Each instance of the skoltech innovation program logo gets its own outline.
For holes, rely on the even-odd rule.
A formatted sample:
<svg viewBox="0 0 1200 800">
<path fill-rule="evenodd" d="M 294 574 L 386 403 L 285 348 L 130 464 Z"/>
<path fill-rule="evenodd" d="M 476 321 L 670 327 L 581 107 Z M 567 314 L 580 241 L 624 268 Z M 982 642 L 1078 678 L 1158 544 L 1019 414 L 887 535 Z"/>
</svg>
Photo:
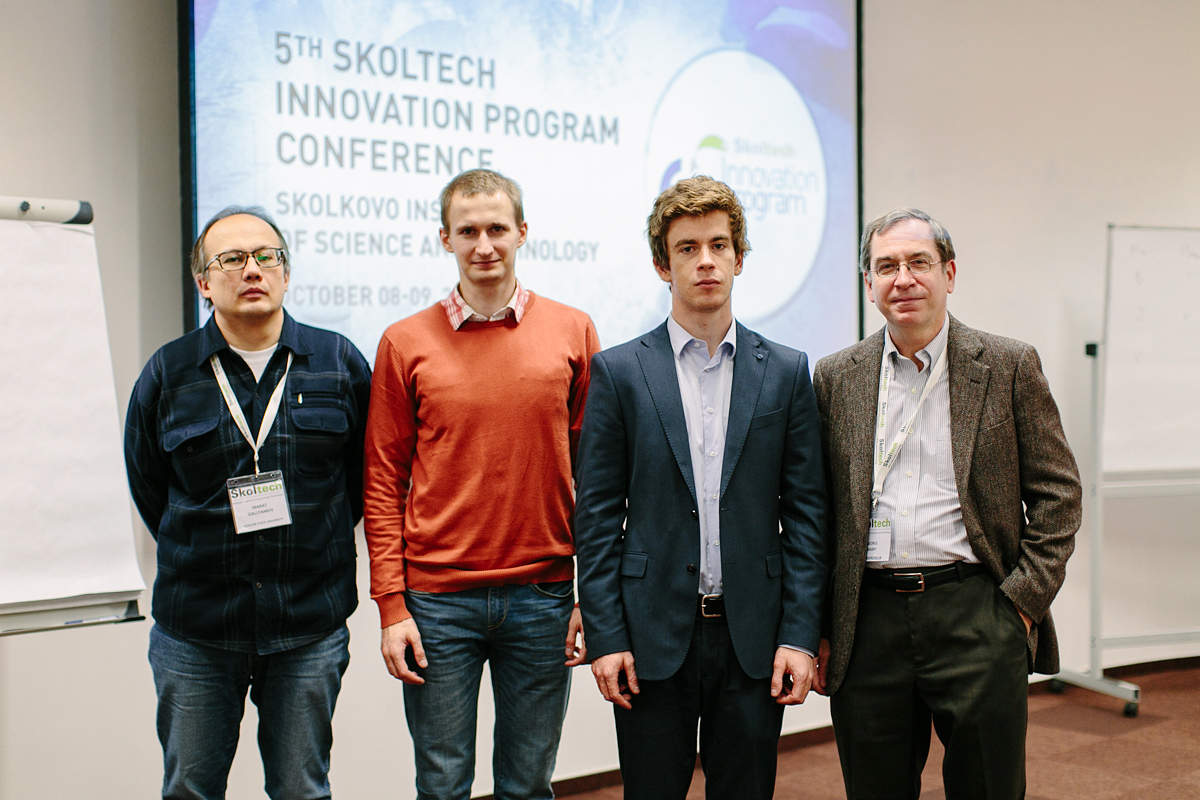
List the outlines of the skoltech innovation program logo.
<svg viewBox="0 0 1200 800">
<path fill-rule="evenodd" d="M 702 165 L 701 153 L 707 148 L 721 151 L 725 150 L 725 144 L 719 136 L 706 136 L 700 143 L 695 154 L 692 158 L 689 167 L 691 175 L 709 174 Z M 659 191 L 664 191 L 672 185 L 680 174 L 683 164 L 683 159 L 677 159 L 667 167 L 663 175 Z"/>
<path fill-rule="evenodd" d="M 670 83 L 656 109 L 647 145 L 646 190 L 651 200 L 679 179 L 703 173 L 729 184 L 746 210 L 751 251 L 736 287 L 738 315 L 748 321 L 764 318 L 785 305 L 799 289 L 812 268 L 824 229 L 828 195 L 823 150 L 807 105 L 786 77 L 767 61 L 744 51 L 722 50 L 706 54 L 688 64 Z"/>
</svg>

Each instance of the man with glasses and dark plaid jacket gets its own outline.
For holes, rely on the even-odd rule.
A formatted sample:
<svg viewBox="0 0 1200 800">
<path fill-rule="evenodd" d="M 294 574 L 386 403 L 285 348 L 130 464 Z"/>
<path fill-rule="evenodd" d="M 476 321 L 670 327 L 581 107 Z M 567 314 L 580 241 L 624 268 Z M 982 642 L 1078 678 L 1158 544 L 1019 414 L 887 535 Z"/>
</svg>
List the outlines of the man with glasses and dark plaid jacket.
<svg viewBox="0 0 1200 800">
<path fill-rule="evenodd" d="M 261 208 L 230 207 L 214 216 L 194 245 L 191 268 L 199 291 L 214 312 L 205 326 L 163 346 L 148 362 L 133 391 L 126 421 L 126 463 L 132 495 L 158 547 L 149 655 L 158 694 L 158 730 L 164 753 L 163 798 L 222 798 L 237 743 L 247 690 L 259 710 L 259 744 L 270 798 L 327 798 L 332 713 L 349 658 L 346 619 L 356 606 L 354 527 L 362 515 L 362 451 L 370 392 L 369 366 L 354 345 L 338 334 L 296 323 L 281 307 L 289 278 L 288 249 L 278 228 Z"/>
</svg>

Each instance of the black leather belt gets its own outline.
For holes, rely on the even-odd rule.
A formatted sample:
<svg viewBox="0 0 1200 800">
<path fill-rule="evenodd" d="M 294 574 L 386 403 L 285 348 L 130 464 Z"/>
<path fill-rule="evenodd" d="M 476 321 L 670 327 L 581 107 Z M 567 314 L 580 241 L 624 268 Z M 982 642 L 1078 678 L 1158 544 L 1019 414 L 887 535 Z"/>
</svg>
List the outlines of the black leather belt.
<svg viewBox="0 0 1200 800">
<path fill-rule="evenodd" d="M 864 583 L 873 587 L 904 593 L 921 592 L 938 585 L 963 580 L 968 577 L 985 572 L 985 567 L 981 564 L 970 564 L 959 561 L 945 566 L 911 569 L 865 569 L 864 574 Z"/>
<path fill-rule="evenodd" d="M 700 595 L 698 608 L 700 616 L 707 618 L 720 618 L 725 616 L 725 610 L 724 606 L 723 595 Z"/>
</svg>

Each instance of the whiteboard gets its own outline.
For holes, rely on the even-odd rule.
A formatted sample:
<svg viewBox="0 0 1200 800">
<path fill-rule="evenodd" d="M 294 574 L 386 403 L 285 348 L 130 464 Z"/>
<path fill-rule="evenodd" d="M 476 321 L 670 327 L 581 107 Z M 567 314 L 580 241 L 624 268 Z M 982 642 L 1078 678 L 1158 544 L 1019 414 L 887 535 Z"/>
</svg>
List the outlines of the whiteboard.
<svg viewBox="0 0 1200 800">
<path fill-rule="evenodd" d="M 1200 229 L 1110 226 L 1109 255 L 1104 341 L 1102 468 L 1107 478 L 1136 478 L 1136 473 L 1156 473 L 1159 479 L 1185 481 L 1200 474 L 1200 253 Z"/>
<path fill-rule="evenodd" d="M 136 558 L 133 522 L 123 464 L 120 423 L 94 235 L 91 226 L 0 219 L 0 402 L 0 633 L 13 627 L 7 623 L 19 617 L 26 628 L 31 614 L 59 610 L 60 624 L 88 620 L 139 596 L 145 588 Z M 69 609 L 88 609 L 88 613 L 74 614 Z"/>
</svg>

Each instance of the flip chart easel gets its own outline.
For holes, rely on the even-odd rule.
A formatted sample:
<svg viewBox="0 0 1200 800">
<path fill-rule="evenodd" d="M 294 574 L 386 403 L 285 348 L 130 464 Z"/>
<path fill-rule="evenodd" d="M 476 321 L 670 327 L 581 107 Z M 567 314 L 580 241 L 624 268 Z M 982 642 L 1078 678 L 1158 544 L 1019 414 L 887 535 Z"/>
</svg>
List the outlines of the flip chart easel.
<svg viewBox="0 0 1200 800">
<path fill-rule="evenodd" d="M 145 588 L 136 558 L 133 520 L 125 483 L 120 426 L 90 204 L 81 202 L 0 196 L 0 375 L 0 509 L 0 635 L 139 620 L 138 600 Z"/>
</svg>

